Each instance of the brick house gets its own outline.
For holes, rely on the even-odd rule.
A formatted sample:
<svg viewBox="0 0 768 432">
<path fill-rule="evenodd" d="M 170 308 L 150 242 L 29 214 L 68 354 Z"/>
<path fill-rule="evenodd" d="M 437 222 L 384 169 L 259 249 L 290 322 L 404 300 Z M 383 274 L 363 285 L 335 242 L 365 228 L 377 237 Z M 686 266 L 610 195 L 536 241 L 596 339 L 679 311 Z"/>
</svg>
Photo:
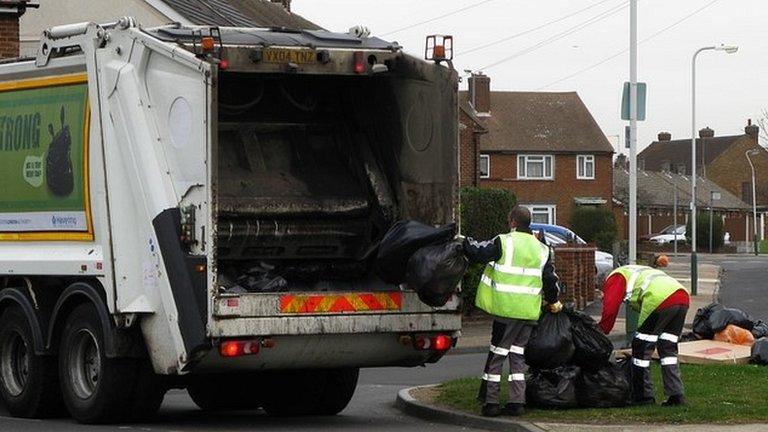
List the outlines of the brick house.
<svg viewBox="0 0 768 432">
<path fill-rule="evenodd" d="M 713 129 L 705 128 L 699 131 L 699 137 L 696 141 L 697 149 L 697 176 L 710 180 L 737 197 L 746 204 L 752 205 L 752 171 L 746 156 L 746 151 L 755 151 L 750 157 L 754 165 L 756 185 L 756 199 L 758 211 L 760 237 L 764 238 L 766 220 L 765 215 L 768 210 L 768 151 L 759 145 L 759 127 L 748 120 L 744 134 L 727 136 L 715 136 Z M 647 171 L 668 171 L 687 175 L 691 175 L 691 139 L 672 140 L 669 133 L 663 132 L 658 134 L 658 139 L 638 154 L 638 166 Z M 747 237 L 752 238 L 751 227 Z"/>
<path fill-rule="evenodd" d="M 469 91 L 460 91 L 460 104 L 470 109 L 473 115 L 462 111 L 461 118 L 467 125 L 462 131 L 461 159 L 462 184 L 475 184 L 482 187 L 508 188 L 517 196 L 517 200 L 531 209 L 534 221 L 568 226 L 573 207 L 580 205 L 612 205 L 613 148 L 576 92 L 549 93 L 545 92 L 512 92 L 490 91 L 490 77 L 474 73 L 469 79 Z M 474 159 L 476 164 L 466 165 Z"/>
<path fill-rule="evenodd" d="M 18 1 L 0 0 L 0 58 L 15 58 L 19 56 L 19 19 L 26 11 L 28 7 L 37 7 L 37 5 L 29 4 L 27 0 Z"/>
</svg>

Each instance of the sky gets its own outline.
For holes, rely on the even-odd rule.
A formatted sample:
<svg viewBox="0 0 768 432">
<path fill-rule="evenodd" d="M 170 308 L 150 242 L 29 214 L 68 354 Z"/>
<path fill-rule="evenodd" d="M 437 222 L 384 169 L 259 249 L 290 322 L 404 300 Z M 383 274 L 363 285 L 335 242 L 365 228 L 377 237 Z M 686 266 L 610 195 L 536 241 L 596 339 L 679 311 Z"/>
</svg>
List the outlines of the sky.
<svg viewBox="0 0 768 432">
<path fill-rule="evenodd" d="M 455 50 L 454 65 L 460 73 L 468 69 L 483 72 L 491 77 L 492 91 L 577 91 L 606 135 L 624 153 L 624 126 L 628 123 L 620 118 L 622 84 L 629 79 L 629 53 L 620 53 L 629 48 L 629 5 L 625 0 L 292 0 L 292 10 L 329 30 L 345 32 L 354 25 L 368 26 L 372 35 L 399 42 L 410 53 L 422 57 L 427 34 L 451 34 L 454 38 Z M 739 45 L 739 52 L 707 51 L 697 56 L 697 130 L 709 125 L 717 135 L 741 134 L 748 119 L 758 120 L 768 108 L 768 2 L 764 0 L 638 0 L 638 80 L 648 85 L 647 119 L 638 123 L 638 148 L 642 149 L 653 141 L 660 131 L 669 131 L 674 139 L 691 138 L 691 59 L 697 48 L 723 44 Z M 466 79 L 459 88 L 466 90 Z"/>
</svg>

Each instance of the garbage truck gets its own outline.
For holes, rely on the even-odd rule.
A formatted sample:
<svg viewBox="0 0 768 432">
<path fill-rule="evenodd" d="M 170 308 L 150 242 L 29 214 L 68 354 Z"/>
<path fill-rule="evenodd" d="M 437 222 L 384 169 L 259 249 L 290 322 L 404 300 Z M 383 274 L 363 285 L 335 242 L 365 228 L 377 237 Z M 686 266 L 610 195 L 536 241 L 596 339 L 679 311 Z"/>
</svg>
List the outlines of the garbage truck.
<svg viewBox="0 0 768 432">
<path fill-rule="evenodd" d="M 395 220 L 410 219 L 436 226 L 456 220 L 458 165 L 457 73 L 449 62 L 409 55 L 396 43 L 365 35 L 276 28 L 234 28 L 177 25 L 143 28 L 128 17 L 109 24 L 77 23 L 44 30 L 36 57 L 3 61 L 0 70 L 0 396 L 12 416 L 40 418 L 67 413 L 82 423 L 127 421 L 156 413 L 168 388 L 185 388 L 201 410 L 264 409 L 269 415 L 333 415 L 344 409 L 354 392 L 360 367 L 415 366 L 437 361 L 456 342 L 461 326 L 459 297 L 436 309 L 423 304 L 409 288 L 383 282 L 373 271 L 378 243 Z"/>
</svg>

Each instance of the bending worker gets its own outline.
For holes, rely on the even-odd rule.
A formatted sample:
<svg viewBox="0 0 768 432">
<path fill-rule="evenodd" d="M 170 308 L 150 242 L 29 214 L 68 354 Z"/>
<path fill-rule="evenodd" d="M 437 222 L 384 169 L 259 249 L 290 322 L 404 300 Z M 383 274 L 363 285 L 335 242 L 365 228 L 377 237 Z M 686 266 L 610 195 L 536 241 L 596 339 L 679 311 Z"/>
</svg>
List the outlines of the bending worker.
<svg viewBox="0 0 768 432">
<path fill-rule="evenodd" d="M 622 302 L 628 299 L 630 307 L 639 311 L 638 330 L 632 342 L 633 363 L 632 368 L 632 399 L 635 404 L 655 404 L 650 376 L 650 360 L 655 348 L 658 347 L 663 379 L 664 391 L 668 398 L 662 405 L 667 406 L 685 405 L 683 384 L 678 363 L 678 340 L 683 328 L 689 304 L 689 296 L 685 288 L 679 282 L 662 271 L 648 266 L 629 265 L 620 267 L 613 271 L 605 281 L 602 318 L 599 324 L 604 333 L 608 334 L 613 327 Z M 654 259 L 653 267 L 666 267 L 669 259 L 661 254 Z"/>
<path fill-rule="evenodd" d="M 504 409 L 506 414 L 517 416 L 523 414 L 525 401 L 524 352 L 533 328 L 539 317 L 542 305 L 542 292 L 552 312 L 559 312 L 563 306 L 557 301 L 558 291 L 550 248 L 535 237 L 530 230 L 531 215 L 527 207 L 515 206 L 510 213 L 508 219 L 511 232 L 499 235 L 492 240 L 480 242 L 465 238 L 464 245 L 465 253 L 470 262 L 487 263 L 476 293 L 476 306 L 494 317 L 490 348 L 478 397 L 484 403 L 482 414 L 486 416 L 497 416 L 502 413 L 499 404 L 500 381 L 504 362 L 509 357 L 510 368 L 509 381 L 509 402 Z"/>
</svg>

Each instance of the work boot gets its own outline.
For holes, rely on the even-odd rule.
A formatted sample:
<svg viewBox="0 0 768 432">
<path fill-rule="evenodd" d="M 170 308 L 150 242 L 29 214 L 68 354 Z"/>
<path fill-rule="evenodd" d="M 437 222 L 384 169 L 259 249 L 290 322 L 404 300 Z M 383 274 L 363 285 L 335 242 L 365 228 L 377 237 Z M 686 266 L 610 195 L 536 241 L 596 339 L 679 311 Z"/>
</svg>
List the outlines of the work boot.
<svg viewBox="0 0 768 432">
<path fill-rule="evenodd" d="M 651 405 L 655 404 L 655 398 L 651 397 L 649 398 L 637 399 L 632 401 L 631 405 L 636 406 Z"/>
<path fill-rule="evenodd" d="M 511 416 L 516 416 L 514 417 L 520 416 L 525 413 L 524 404 L 518 403 L 509 403 L 505 405 L 504 414 Z"/>
<path fill-rule="evenodd" d="M 500 415 L 501 411 L 499 405 L 500 404 L 485 404 L 482 409 L 482 415 L 488 417 L 496 417 Z"/>
<path fill-rule="evenodd" d="M 684 396 L 682 395 L 673 395 L 668 398 L 667 401 L 664 402 L 660 405 L 669 407 L 670 406 L 682 406 L 686 405 L 686 400 Z"/>
</svg>

